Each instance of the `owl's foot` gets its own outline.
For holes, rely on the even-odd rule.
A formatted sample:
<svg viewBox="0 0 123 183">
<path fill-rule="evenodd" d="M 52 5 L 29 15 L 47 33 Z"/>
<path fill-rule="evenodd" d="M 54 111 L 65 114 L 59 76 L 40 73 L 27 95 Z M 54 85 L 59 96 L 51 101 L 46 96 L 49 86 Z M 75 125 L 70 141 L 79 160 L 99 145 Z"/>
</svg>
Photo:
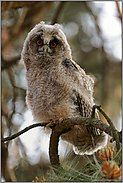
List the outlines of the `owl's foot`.
<svg viewBox="0 0 123 183">
<path fill-rule="evenodd" d="M 45 126 L 48 127 L 53 127 L 57 125 L 63 121 L 63 119 L 61 118 L 55 121 L 52 119 L 50 119 L 50 122 Z"/>
</svg>

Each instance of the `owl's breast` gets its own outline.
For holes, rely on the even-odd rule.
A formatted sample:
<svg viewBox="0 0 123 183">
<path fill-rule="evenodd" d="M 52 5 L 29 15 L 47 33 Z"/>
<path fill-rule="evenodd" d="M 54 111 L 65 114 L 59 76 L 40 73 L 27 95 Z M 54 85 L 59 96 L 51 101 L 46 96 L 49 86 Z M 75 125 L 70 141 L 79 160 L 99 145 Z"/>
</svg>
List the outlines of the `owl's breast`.
<svg viewBox="0 0 123 183">
<path fill-rule="evenodd" d="M 59 82 L 59 78 L 58 77 L 54 79 L 53 80 L 53 75 L 51 78 L 49 74 L 48 77 L 44 77 L 44 74 L 41 78 L 41 75 L 40 78 L 35 77 L 35 80 L 32 80 L 29 84 L 28 82 L 27 103 L 28 107 L 29 107 L 33 114 L 34 120 L 42 122 L 48 122 L 50 119 L 57 120 L 61 118 L 63 119 L 66 118 L 72 117 L 77 115 L 76 112 L 75 107 L 72 102 L 72 100 L 70 97 L 71 89 L 64 83 Z"/>
</svg>

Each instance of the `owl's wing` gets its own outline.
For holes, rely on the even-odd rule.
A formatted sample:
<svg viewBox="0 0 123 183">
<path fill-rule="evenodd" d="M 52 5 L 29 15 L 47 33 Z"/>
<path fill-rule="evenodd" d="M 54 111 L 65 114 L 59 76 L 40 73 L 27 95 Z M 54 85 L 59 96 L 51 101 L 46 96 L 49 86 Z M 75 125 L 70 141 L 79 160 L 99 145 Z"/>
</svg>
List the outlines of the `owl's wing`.
<svg viewBox="0 0 123 183">
<path fill-rule="evenodd" d="M 94 81 L 94 80 L 91 76 L 86 74 L 85 72 L 75 61 L 71 60 L 71 61 L 75 66 L 78 70 L 80 77 L 82 77 L 84 86 L 88 93 L 92 95 L 91 96 L 93 95 Z"/>
<path fill-rule="evenodd" d="M 75 78 L 76 76 L 75 83 L 73 85 L 73 99 L 76 105 L 81 116 L 86 117 L 87 117 L 91 116 L 92 110 L 93 104 L 94 106 L 93 99 L 93 92 L 94 80 L 88 75 L 85 72 L 77 63 L 72 60 L 68 59 L 65 59 L 62 63 L 71 73 L 72 71 L 72 77 Z"/>
<path fill-rule="evenodd" d="M 74 96 L 75 96 L 73 99 L 75 106 L 76 104 L 76 109 L 79 114 L 83 117 L 91 117 L 92 111 L 92 106 L 89 105 L 81 95 L 81 94 L 76 91 L 76 90 L 72 91 L 74 92 Z"/>
<path fill-rule="evenodd" d="M 79 114 L 83 117 L 91 117 L 93 109 L 94 101 L 93 103 L 88 101 L 86 101 L 86 98 L 88 97 L 84 97 L 82 94 L 82 92 L 78 92 L 77 90 L 73 90 L 74 94 L 73 101 L 74 99 L 74 103 L 76 106 L 76 108 Z M 93 88 L 93 83 L 94 83 L 91 77 L 84 72 L 82 68 L 80 68 L 77 64 L 76 66 L 78 70 L 79 70 L 80 74 L 83 79 L 84 85 L 87 91 L 86 95 L 89 96 L 90 94 L 90 100 L 93 100 L 92 92 Z M 96 135 L 100 135 L 101 131 L 92 126 L 88 126 L 90 127 L 87 127 L 87 131 L 92 137 Z M 95 117 L 97 117 L 99 119 L 97 111 L 95 111 Z M 75 62 L 74 64 L 76 64 Z"/>
<path fill-rule="evenodd" d="M 74 82 L 74 85 L 76 85 L 76 88 L 81 91 L 77 91 L 81 94 L 83 93 L 83 97 L 84 97 L 89 101 L 87 102 L 91 101 L 92 104 L 93 102 L 93 94 L 94 80 L 91 76 L 87 75 L 83 69 L 74 61 L 72 59 L 68 59 L 66 58 L 63 62 L 62 60 L 62 64 L 67 71 L 67 76 L 69 71 L 72 77 L 72 79 L 76 80 L 76 82 Z M 77 82 L 77 86 L 76 84 Z"/>
<path fill-rule="evenodd" d="M 93 106 L 94 105 L 93 98 L 92 93 L 93 95 L 93 88 L 94 82 L 92 78 L 84 72 L 84 70 L 77 64 L 73 61 L 68 59 L 64 61 L 65 66 L 70 69 L 73 73 L 73 75 L 75 75 L 75 71 L 78 78 L 78 80 L 83 83 L 81 83 L 71 91 L 73 95 L 71 97 L 74 102 L 77 111 L 79 115 L 80 115 L 83 117 L 91 117 Z M 79 125 L 81 126 L 74 126 L 74 128 L 69 132 L 63 135 L 62 134 L 62 139 L 67 141 L 73 144 L 73 148 L 75 153 L 78 154 L 82 154 L 86 153 L 87 154 L 91 154 L 99 149 L 106 144 L 106 137 L 105 133 L 96 128 L 92 126 L 83 126 Z M 81 153 L 81 150 L 85 145 L 86 149 L 85 151 Z M 82 91 L 77 87 L 81 88 L 80 84 L 81 85 L 83 86 Z"/>
<path fill-rule="evenodd" d="M 75 154 L 79 154 L 81 155 L 85 154 L 89 154 L 89 155 L 95 152 L 103 147 L 107 144 L 107 136 L 104 132 L 97 128 L 90 125 L 75 125 L 69 132 L 64 134 L 61 136 L 62 140 L 64 140 L 68 142 L 73 145 L 73 149 L 75 153 Z M 84 117 L 91 117 L 92 111 L 92 106 L 89 105 L 83 98 L 80 94 L 75 91 L 76 97 L 72 100 L 74 100 L 74 104 L 76 105 L 76 109 L 81 116 Z"/>
</svg>

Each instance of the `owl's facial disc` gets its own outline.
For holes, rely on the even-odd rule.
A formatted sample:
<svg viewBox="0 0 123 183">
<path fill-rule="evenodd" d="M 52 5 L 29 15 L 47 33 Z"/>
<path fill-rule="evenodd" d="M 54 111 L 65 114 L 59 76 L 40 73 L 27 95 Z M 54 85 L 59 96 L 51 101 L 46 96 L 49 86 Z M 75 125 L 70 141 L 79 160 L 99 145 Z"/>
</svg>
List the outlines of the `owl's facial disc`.
<svg viewBox="0 0 123 183">
<path fill-rule="evenodd" d="M 56 47 L 58 47 L 59 43 L 59 41 L 55 38 L 53 37 L 49 39 L 47 39 L 44 37 L 42 38 L 41 38 L 36 41 L 38 48 L 39 55 L 40 54 L 46 56 L 50 56 L 56 51 Z"/>
<path fill-rule="evenodd" d="M 59 50 L 62 51 L 60 50 L 64 50 L 63 44 L 62 43 L 59 39 L 54 36 L 50 35 L 46 36 L 48 35 L 43 35 L 41 34 L 37 36 L 38 37 L 34 39 L 33 42 L 35 42 L 37 46 L 37 50 L 40 55 L 45 56 L 56 56 L 54 55 L 58 54 Z"/>
<path fill-rule="evenodd" d="M 36 51 L 38 55 L 40 57 L 44 56 L 47 57 L 52 57 L 63 54 L 64 55 L 66 48 L 64 47 L 63 40 L 57 35 L 56 34 L 54 35 L 48 33 L 48 35 L 45 33 L 38 32 L 37 35 L 33 36 L 30 40 L 30 47 L 32 51 L 32 55 L 33 53 L 35 56 Z"/>
</svg>

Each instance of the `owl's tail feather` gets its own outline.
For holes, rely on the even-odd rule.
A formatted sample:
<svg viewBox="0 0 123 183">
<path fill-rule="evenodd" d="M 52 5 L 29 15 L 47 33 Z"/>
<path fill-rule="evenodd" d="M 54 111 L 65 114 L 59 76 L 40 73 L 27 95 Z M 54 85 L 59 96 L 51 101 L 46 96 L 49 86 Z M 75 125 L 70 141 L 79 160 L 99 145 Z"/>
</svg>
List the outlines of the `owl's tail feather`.
<svg viewBox="0 0 123 183">
<path fill-rule="evenodd" d="M 84 126 L 75 126 L 72 130 L 65 134 L 64 133 L 61 137 L 63 141 L 64 140 L 72 144 L 73 145 L 73 149 L 75 153 L 76 154 L 83 155 L 85 154 L 90 155 L 92 154 L 103 147 L 106 146 L 107 142 L 108 136 L 105 132 L 100 131 L 99 129 L 93 128 L 93 131 L 91 128 L 91 134 L 90 131 Z"/>
</svg>

